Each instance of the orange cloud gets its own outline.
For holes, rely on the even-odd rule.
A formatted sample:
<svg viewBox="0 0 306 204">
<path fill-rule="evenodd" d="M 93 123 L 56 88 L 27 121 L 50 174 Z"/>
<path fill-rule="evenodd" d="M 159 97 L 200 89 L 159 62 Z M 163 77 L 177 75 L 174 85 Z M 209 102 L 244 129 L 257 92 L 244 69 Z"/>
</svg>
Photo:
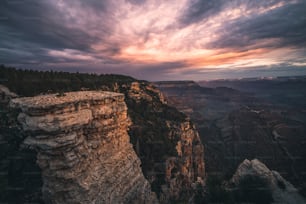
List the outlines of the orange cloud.
<svg viewBox="0 0 306 204">
<path fill-rule="evenodd" d="M 200 58 L 189 60 L 187 61 L 189 65 L 197 67 L 214 66 L 216 66 L 224 64 L 228 64 L 233 63 L 240 60 L 250 59 L 262 54 L 269 52 L 267 49 L 253 49 L 255 50 L 250 50 L 242 52 L 238 52 L 233 51 L 223 52 L 222 53 L 209 56 L 204 56 Z"/>
</svg>

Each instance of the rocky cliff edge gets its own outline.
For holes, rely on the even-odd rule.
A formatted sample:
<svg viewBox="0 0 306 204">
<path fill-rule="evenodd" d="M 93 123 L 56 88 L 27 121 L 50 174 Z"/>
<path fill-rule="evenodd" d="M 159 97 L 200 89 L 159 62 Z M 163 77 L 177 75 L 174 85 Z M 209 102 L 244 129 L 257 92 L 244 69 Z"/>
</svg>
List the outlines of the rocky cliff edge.
<svg viewBox="0 0 306 204">
<path fill-rule="evenodd" d="M 21 109 L 18 119 L 27 135 L 23 144 L 38 151 L 37 162 L 42 170 L 43 182 L 43 196 L 46 203 L 141 203 L 158 203 L 155 194 L 151 192 L 150 184 L 144 177 L 140 167 L 140 162 L 130 143 L 127 131 L 130 123 L 127 116 L 127 110 L 123 94 L 97 91 L 85 91 L 81 92 L 70 92 L 60 96 L 56 94 L 14 99 L 10 102 L 12 107 Z"/>
</svg>

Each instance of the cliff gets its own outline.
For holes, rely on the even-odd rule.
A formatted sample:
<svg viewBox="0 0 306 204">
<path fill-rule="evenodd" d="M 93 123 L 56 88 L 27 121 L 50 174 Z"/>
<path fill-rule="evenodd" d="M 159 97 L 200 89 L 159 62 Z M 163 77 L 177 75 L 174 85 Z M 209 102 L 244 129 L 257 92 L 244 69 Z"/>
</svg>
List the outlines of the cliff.
<svg viewBox="0 0 306 204">
<path fill-rule="evenodd" d="M 135 81 L 135 82 L 123 84 L 112 90 L 114 90 L 125 94 L 126 101 L 128 108 L 128 112 L 131 118 L 132 124 L 130 127 L 129 133 L 131 140 L 138 155 L 142 162 L 142 169 L 145 176 L 151 184 L 153 192 L 156 192 L 161 203 L 165 203 L 182 201 L 185 202 L 193 196 L 195 191 L 194 184 L 203 184 L 205 174 L 204 149 L 198 133 L 195 127 L 187 116 L 172 107 L 168 106 L 161 92 L 151 83 Z"/>
<path fill-rule="evenodd" d="M 81 90 L 99 90 L 117 92 L 125 95 L 124 99 L 128 109 L 128 115 L 131 120 L 131 124 L 128 131 L 129 136 L 134 149 L 138 157 L 141 161 L 141 168 L 144 175 L 151 185 L 152 190 L 156 193 L 160 202 L 167 203 L 186 202 L 195 194 L 195 184 L 203 184 L 205 174 L 204 153 L 204 149 L 199 137 L 198 133 L 194 126 L 187 116 L 168 105 L 159 90 L 154 87 L 151 83 L 134 79 L 130 77 L 118 75 L 104 75 L 58 72 L 46 72 L 28 71 L 6 68 L 1 68 L 0 73 L 6 81 L 3 82 L 8 88 L 21 96 L 34 96 L 39 94 L 62 93 Z M 35 202 L 32 199 L 27 202 Z"/>
<path fill-rule="evenodd" d="M 126 105 L 124 101 L 124 95 L 117 93 L 87 91 L 89 92 L 73 92 L 65 93 L 65 96 L 47 95 L 25 98 L 12 99 L 11 106 L 22 110 L 18 117 L 27 136 L 23 144 L 38 151 L 37 161 L 42 171 L 43 181 L 43 195 L 45 203 L 158 203 L 155 194 L 151 192 L 150 185 L 143 175 L 140 166 L 140 162 L 130 143 L 127 131 L 129 124 Z"/>
<path fill-rule="evenodd" d="M 275 87 L 275 84 L 281 83 L 277 80 L 264 80 L 245 82 L 240 80 L 228 81 L 224 80 L 214 86 L 214 82 L 208 82 L 204 85 L 211 85 L 211 87 L 190 86 L 190 82 L 162 82 L 157 83 L 158 86 L 165 95 L 169 104 L 172 105 L 188 115 L 195 124 L 205 147 L 205 162 L 207 175 L 213 175 L 217 172 L 221 175 L 227 178 L 233 174 L 240 163 L 246 158 L 258 158 L 272 169 L 279 171 L 281 175 L 298 188 L 301 193 L 306 197 L 306 164 L 305 159 L 306 151 L 304 143 L 306 132 L 306 112 L 301 110 L 305 109 L 306 102 L 304 108 L 298 105 L 299 102 L 304 101 L 299 87 L 303 83 L 298 80 L 289 80 L 282 84 L 283 90 Z M 245 87 L 253 88 L 252 93 L 247 93 Z M 228 87 L 234 87 L 239 89 L 237 90 Z"/>
</svg>

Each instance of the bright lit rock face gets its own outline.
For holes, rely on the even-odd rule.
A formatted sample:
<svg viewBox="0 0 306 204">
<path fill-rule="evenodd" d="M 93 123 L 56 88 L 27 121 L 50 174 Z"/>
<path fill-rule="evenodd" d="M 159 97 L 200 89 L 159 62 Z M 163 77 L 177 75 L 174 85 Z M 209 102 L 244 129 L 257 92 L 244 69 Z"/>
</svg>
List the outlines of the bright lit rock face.
<svg viewBox="0 0 306 204">
<path fill-rule="evenodd" d="M 150 83 L 144 82 L 134 82 L 122 88 L 121 92 L 126 94 L 126 101 L 129 108 L 131 118 L 133 123 L 130 127 L 130 135 L 136 151 L 142 162 L 142 168 L 145 176 L 151 184 L 153 190 L 157 193 L 160 203 L 187 203 L 193 196 L 195 191 L 194 186 L 204 183 L 205 173 L 204 152 L 204 148 L 199 136 L 198 132 L 188 117 L 182 113 L 178 112 L 175 108 L 168 106 L 161 92 Z"/>
<path fill-rule="evenodd" d="M 127 116 L 127 110 L 123 94 L 108 92 L 83 91 L 66 93 L 66 96 L 47 95 L 25 98 L 12 99 L 11 106 L 22 109 L 18 119 L 28 135 L 23 144 L 38 150 L 37 161 L 42 171 L 44 184 L 42 189 L 45 202 L 58 204 L 67 203 L 158 203 L 155 194 L 151 192 L 150 184 L 144 177 L 140 167 L 141 163 L 130 143 L 127 131 L 130 122 Z"/>
</svg>

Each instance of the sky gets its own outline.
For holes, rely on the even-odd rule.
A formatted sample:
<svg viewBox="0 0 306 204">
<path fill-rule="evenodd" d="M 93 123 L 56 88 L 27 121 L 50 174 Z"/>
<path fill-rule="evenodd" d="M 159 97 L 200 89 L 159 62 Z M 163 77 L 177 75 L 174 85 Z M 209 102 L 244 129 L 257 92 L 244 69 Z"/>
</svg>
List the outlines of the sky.
<svg viewBox="0 0 306 204">
<path fill-rule="evenodd" d="M 24 68 L 43 70 L 59 70 L 72 72 L 107 73 L 123 74 L 146 80 L 197 80 L 250 77 L 275 76 L 306 75 L 306 0 L 0 0 L 0 64 Z"/>
</svg>

